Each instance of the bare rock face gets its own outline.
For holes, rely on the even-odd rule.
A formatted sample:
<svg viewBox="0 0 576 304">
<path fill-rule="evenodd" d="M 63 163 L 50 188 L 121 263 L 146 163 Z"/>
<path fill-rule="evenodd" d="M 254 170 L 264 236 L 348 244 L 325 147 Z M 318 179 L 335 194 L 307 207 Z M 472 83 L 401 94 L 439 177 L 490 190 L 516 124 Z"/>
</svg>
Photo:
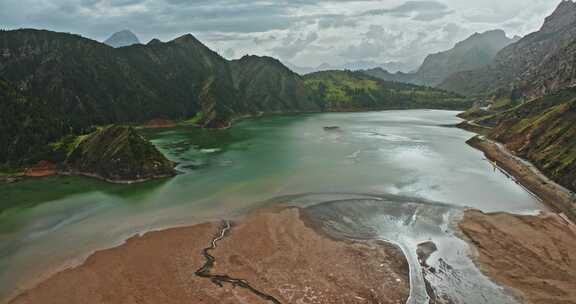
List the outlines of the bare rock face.
<svg viewBox="0 0 576 304">
<path fill-rule="evenodd" d="M 540 32 L 547 33 L 556 32 L 564 28 L 573 24 L 576 20 L 576 4 L 570 0 L 563 0 L 559 5 L 555 11 L 550 16 L 546 18 L 545 22 L 541 28 Z"/>
</svg>

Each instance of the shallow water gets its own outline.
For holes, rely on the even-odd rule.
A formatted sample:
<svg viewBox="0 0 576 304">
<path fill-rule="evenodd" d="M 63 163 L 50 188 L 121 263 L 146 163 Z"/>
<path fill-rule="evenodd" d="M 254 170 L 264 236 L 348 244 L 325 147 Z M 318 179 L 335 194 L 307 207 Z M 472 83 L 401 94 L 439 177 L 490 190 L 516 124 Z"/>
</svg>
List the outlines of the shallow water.
<svg viewBox="0 0 576 304">
<path fill-rule="evenodd" d="M 339 199 L 351 197 L 347 193 L 391 194 L 440 202 L 452 206 L 477 208 L 485 211 L 532 212 L 543 208 L 536 199 L 485 161 L 482 154 L 464 143 L 474 134 L 458 129 L 441 126 L 459 122 L 455 112 L 417 110 L 364 113 L 319 114 L 266 118 L 240 122 L 228 131 L 200 130 L 189 127 L 144 131 L 170 158 L 180 163 L 178 169 L 184 173 L 174 178 L 135 185 L 113 185 L 82 177 L 53 177 L 0 186 L 0 295 L 5 296 L 20 287 L 30 275 L 57 269 L 66 261 L 82 259 L 96 249 L 110 247 L 135 234 L 145 231 L 189 224 L 222 217 L 236 216 L 269 203 L 272 198 L 304 193 L 329 193 Z M 339 126 L 337 130 L 324 130 L 328 126 Z M 380 210 L 382 218 L 387 216 L 387 210 Z M 397 230 L 397 235 L 403 235 L 404 230 Z"/>
<path fill-rule="evenodd" d="M 432 295 L 435 299 L 434 303 L 465 303 L 486 304 L 497 303 L 506 304 L 517 303 L 515 299 L 481 273 L 470 258 L 467 244 L 456 235 L 456 224 L 461 218 L 463 208 L 406 197 L 387 195 L 364 195 L 331 201 L 318 195 L 292 198 L 297 202 L 304 198 L 308 201 L 317 199 L 320 203 L 306 209 L 313 219 L 317 219 L 325 231 L 335 236 L 357 239 L 379 239 L 394 243 L 402 249 L 410 266 L 410 282 L 411 290 L 408 304 L 420 304 L 427 303 Z M 431 268 L 421 268 L 417 253 L 418 245 L 425 242 L 433 242 L 438 250 L 428 258 L 427 263 Z M 432 285 L 433 294 L 428 294 L 425 279 Z"/>
</svg>

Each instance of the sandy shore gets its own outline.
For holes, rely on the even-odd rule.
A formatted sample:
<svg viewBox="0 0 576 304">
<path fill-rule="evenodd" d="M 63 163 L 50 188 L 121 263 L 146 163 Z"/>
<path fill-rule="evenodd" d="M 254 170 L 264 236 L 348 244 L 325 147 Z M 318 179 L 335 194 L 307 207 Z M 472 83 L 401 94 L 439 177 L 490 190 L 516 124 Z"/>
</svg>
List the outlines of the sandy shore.
<svg viewBox="0 0 576 304">
<path fill-rule="evenodd" d="M 555 211 L 560 212 L 564 214 L 573 221 L 576 221 L 576 200 L 570 191 L 549 179 L 531 164 L 515 156 L 498 143 L 477 136 L 468 141 L 470 145 L 484 152 L 487 158 L 494 162 L 508 174 L 510 174 L 515 180 L 537 196 L 547 205 Z"/>
<path fill-rule="evenodd" d="M 537 216 L 522 216 L 506 214 L 485 214 L 479 211 L 468 211 L 460 225 L 462 231 L 477 251 L 477 261 L 483 271 L 498 283 L 511 289 L 522 298 L 524 303 L 561 304 L 576 303 L 576 226 L 568 222 L 558 215 L 550 213 Z"/>
<path fill-rule="evenodd" d="M 291 208 L 257 213 L 236 224 L 211 223 L 150 233 L 128 240 L 124 245 L 95 253 L 81 266 L 61 272 L 14 299 L 9 303 L 87 303 L 332 303 L 405 303 L 409 294 L 409 276 L 407 263 L 400 249 L 387 243 L 376 241 L 361 241 L 335 240 L 317 232 L 300 209 Z M 213 264 L 207 268 L 207 255 L 214 258 Z M 197 274 L 202 269 L 204 275 L 208 274 L 211 278 Z M 212 246 L 216 249 L 205 251 Z"/>
</svg>

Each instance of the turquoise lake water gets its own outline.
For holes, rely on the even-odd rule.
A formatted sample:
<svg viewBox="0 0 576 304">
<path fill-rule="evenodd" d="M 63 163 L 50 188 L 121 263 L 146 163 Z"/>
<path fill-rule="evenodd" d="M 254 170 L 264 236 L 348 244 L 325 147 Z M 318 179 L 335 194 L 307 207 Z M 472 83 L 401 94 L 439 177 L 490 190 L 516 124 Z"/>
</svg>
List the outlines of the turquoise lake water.
<svg viewBox="0 0 576 304">
<path fill-rule="evenodd" d="M 0 294 L 4 297 L 24 287 L 29 281 L 81 260 L 95 250 L 110 247 L 135 234 L 151 230 L 240 215 L 273 202 L 276 197 L 309 193 L 337 195 L 362 194 L 389 194 L 419 198 L 458 207 L 471 207 L 490 212 L 497 211 L 527 213 L 544 208 L 538 200 L 487 162 L 481 153 L 464 143 L 475 134 L 445 125 L 458 123 L 457 112 L 425 110 L 361 113 L 338 113 L 272 117 L 242 121 L 229 130 L 201 130 L 190 127 L 142 131 L 171 159 L 178 162 L 181 174 L 173 178 L 134 185 L 115 185 L 80 177 L 53 177 L 29 180 L 19 183 L 0 186 Z M 326 131 L 325 127 L 338 127 Z"/>
</svg>

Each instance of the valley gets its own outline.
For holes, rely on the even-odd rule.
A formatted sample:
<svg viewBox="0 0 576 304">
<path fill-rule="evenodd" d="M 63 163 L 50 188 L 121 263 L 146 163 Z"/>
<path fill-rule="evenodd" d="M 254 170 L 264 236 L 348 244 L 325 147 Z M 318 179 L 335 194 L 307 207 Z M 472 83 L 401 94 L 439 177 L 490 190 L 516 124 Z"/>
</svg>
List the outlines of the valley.
<svg viewBox="0 0 576 304">
<path fill-rule="evenodd" d="M 270 15 L 276 24 L 260 23 L 269 29 L 246 28 L 239 20 L 257 19 L 259 3 L 227 3 L 236 14 L 223 29 L 216 24 L 229 8 L 211 11 L 208 3 L 192 4 L 185 18 L 174 9 L 183 3 L 150 1 L 138 2 L 93 1 L 59 8 L 71 16 L 108 20 L 134 14 L 163 16 L 161 24 L 138 25 L 136 31 L 105 25 L 86 37 L 53 27 L 42 29 L 8 26 L 0 34 L 0 304 L 64 303 L 327 303 L 486 304 L 549 303 L 576 304 L 576 62 L 576 2 L 564 0 L 538 25 L 523 11 L 505 23 L 495 23 L 496 15 L 481 22 L 484 11 L 478 7 L 462 12 L 449 1 L 408 1 L 395 7 L 356 12 L 344 0 L 336 6 L 351 9 L 341 14 L 301 14 L 316 4 L 265 3 L 287 15 Z M 194 20 L 198 26 L 206 15 L 211 21 L 209 30 L 200 26 L 195 36 L 173 21 Z M 404 29 L 365 23 L 374 20 L 406 22 Z M 355 37 L 345 30 L 363 27 L 368 31 Z M 522 24 L 522 36 L 506 34 Z M 284 21 L 299 32 L 289 34 Z M 312 27 L 316 30 L 305 35 L 299 30 Z M 485 28 L 493 23 L 507 30 Z M 317 68 L 301 67 L 295 60 Z M 333 0 L 322 4 L 334 8 Z"/>
</svg>

